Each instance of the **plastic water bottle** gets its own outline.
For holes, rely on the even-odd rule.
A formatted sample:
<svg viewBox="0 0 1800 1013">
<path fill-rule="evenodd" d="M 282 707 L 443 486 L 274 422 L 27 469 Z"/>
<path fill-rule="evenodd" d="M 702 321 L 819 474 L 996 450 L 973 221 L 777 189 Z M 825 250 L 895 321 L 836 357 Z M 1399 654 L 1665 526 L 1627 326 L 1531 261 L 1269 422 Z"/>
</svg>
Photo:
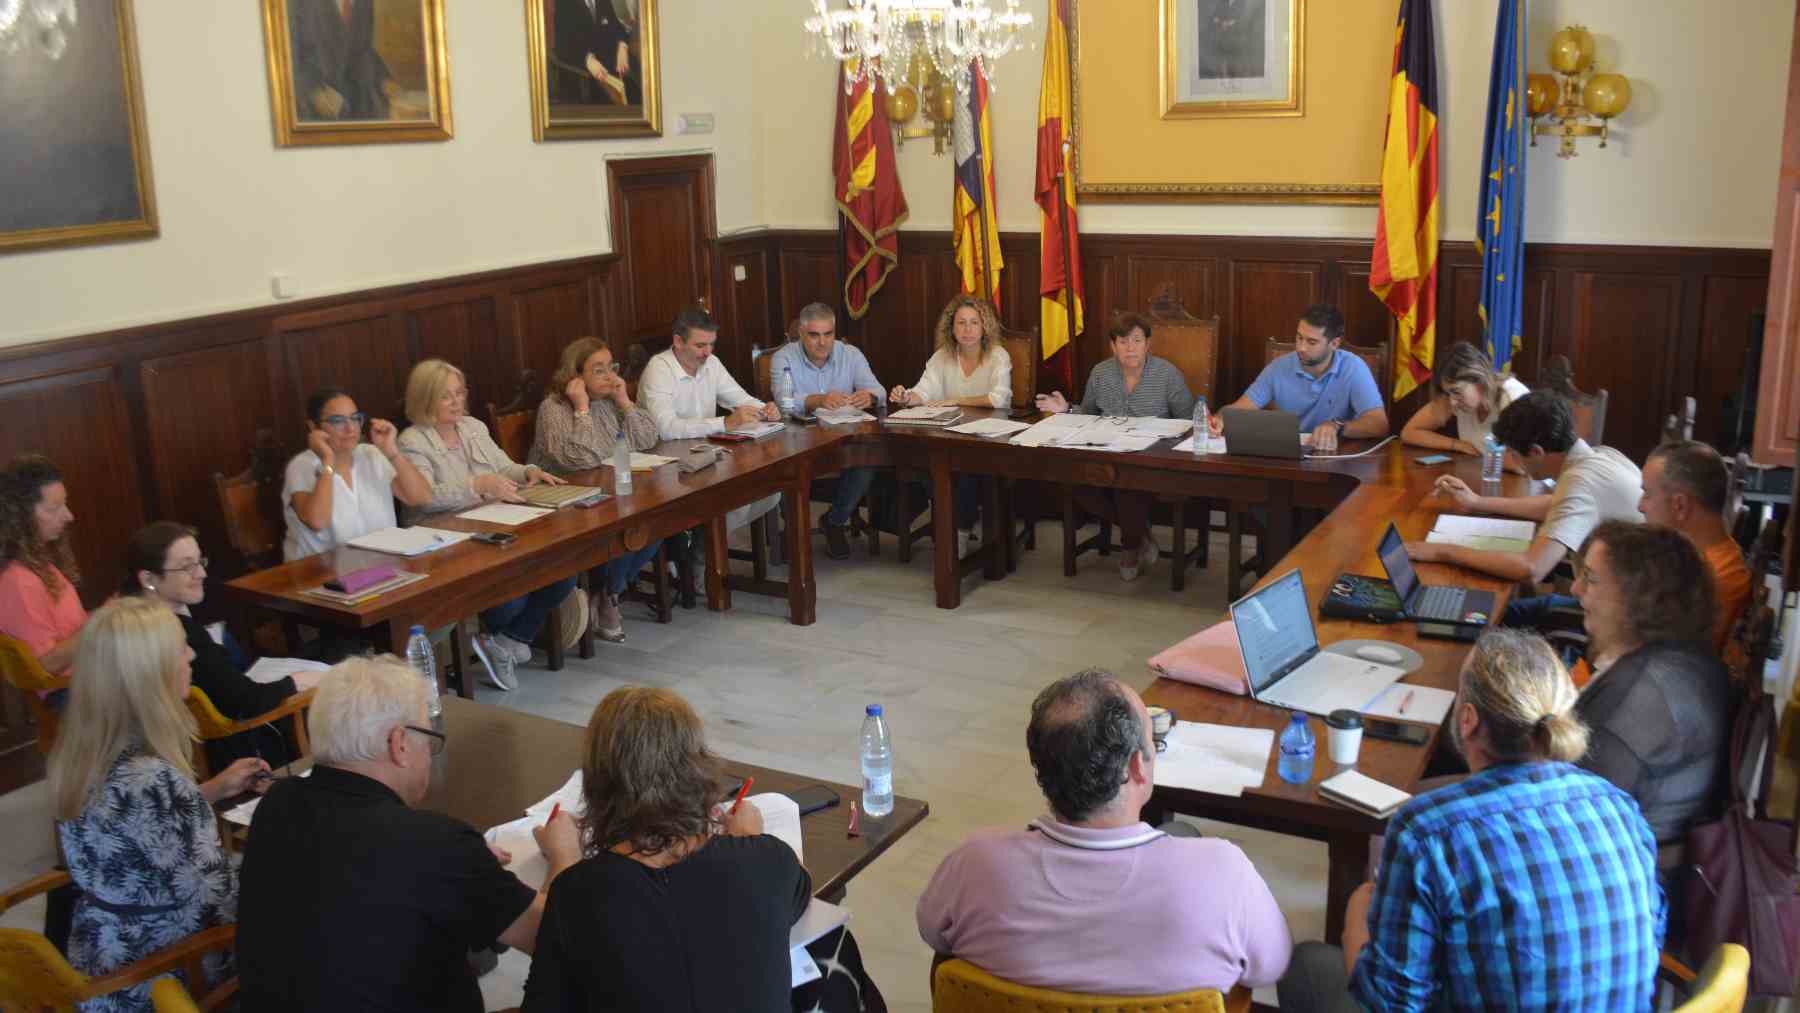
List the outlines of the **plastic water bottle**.
<svg viewBox="0 0 1800 1013">
<path fill-rule="evenodd" d="M 1194 455 L 1199 456 L 1206 453 L 1207 443 L 1210 439 L 1210 415 L 1208 406 L 1204 398 L 1196 398 L 1192 418 L 1193 424 L 1192 451 Z"/>
<path fill-rule="evenodd" d="M 1483 454 L 1483 483 L 1497 483 L 1501 481 L 1504 467 L 1504 448 L 1490 432 L 1484 439 Z"/>
<path fill-rule="evenodd" d="M 1312 780 L 1316 748 L 1315 739 L 1309 728 L 1307 714 L 1296 711 L 1291 714 L 1290 724 L 1281 734 L 1278 745 L 1280 752 L 1278 767 L 1279 776 L 1285 781 L 1294 784 L 1307 784 Z"/>
<path fill-rule="evenodd" d="M 615 495 L 629 494 L 633 487 L 633 478 L 631 464 L 631 449 L 629 440 L 622 430 L 615 443 L 612 460 L 614 475 L 613 491 Z"/>
<path fill-rule="evenodd" d="M 888 731 L 881 704 L 869 704 L 866 708 L 866 716 L 860 733 L 860 759 L 863 783 L 862 808 L 865 815 L 872 817 L 881 817 L 891 813 L 894 803 L 892 780 L 892 754 Z"/>
<path fill-rule="evenodd" d="M 781 376 L 776 382 L 775 391 L 776 400 L 780 410 L 784 417 L 794 418 L 800 415 L 796 392 L 796 385 L 792 376 L 791 367 L 784 367 Z"/>
<path fill-rule="evenodd" d="M 406 660 L 410 666 L 420 673 L 428 688 L 428 717 L 434 721 L 441 715 L 441 704 L 435 669 L 435 654 L 424 626 L 412 625 L 406 647 Z"/>
</svg>

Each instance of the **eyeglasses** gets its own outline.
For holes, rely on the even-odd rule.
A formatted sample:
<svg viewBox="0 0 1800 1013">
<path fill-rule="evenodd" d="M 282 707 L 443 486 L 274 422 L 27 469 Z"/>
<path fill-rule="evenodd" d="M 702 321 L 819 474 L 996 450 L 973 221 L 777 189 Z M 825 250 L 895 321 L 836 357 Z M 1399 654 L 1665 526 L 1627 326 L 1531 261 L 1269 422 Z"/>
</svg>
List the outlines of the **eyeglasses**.
<svg viewBox="0 0 1800 1013">
<path fill-rule="evenodd" d="M 404 725 L 406 729 L 429 737 L 429 751 L 432 756 L 441 755 L 447 744 L 447 734 L 435 730 L 412 725 Z"/>
<path fill-rule="evenodd" d="M 161 571 L 165 574 L 176 573 L 187 573 L 196 569 L 205 570 L 209 565 L 209 560 L 207 556 L 202 556 L 189 563 L 180 566 L 166 567 Z"/>
<path fill-rule="evenodd" d="M 591 371 L 617 375 L 619 372 L 619 364 L 615 362 L 610 362 L 602 366 L 597 366 Z"/>
<path fill-rule="evenodd" d="M 324 425 L 336 428 L 343 428 L 353 425 L 359 429 L 367 420 L 367 415 L 360 411 L 350 415 L 332 415 L 326 416 L 321 420 Z"/>
</svg>

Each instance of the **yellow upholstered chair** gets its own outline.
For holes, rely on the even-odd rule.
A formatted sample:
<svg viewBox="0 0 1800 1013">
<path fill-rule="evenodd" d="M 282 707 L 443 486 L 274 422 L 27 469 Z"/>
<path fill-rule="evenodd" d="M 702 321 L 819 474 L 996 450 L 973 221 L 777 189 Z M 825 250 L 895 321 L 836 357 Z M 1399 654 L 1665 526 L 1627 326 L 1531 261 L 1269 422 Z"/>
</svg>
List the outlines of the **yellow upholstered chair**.
<svg viewBox="0 0 1800 1013">
<path fill-rule="evenodd" d="M 39 693 L 66 689 L 71 682 L 68 676 L 55 676 L 46 671 L 33 652 L 22 642 L 10 636 L 0 635 L 0 676 L 22 695 L 38 728 L 36 741 L 39 752 L 47 755 L 54 742 L 58 721 L 57 712 L 40 697 Z"/>
<path fill-rule="evenodd" d="M 204 781 L 215 773 L 209 769 L 204 748 L 206 742 L 226 738 L 302 712 L 311 705 L 317 689 L 310 689 L 290 696 L 276 707 L 262 714 L 242 720 L 231 719 L 222 714 L 199 686 L 190 686 L 186 702 L 198 728 L 200 739 L 194 746 L 194 762 L 197 779 Z M 297 719 L 294 723 L 297 750 L 296 759 L 311 753 L 304 719 Z"/>
<path fill-rule="evenodd" d="M 1071 993 L 1019 985 L 998 978 L 963 960 L 953 958 L 938 965 L 933 974 L 933 1013 L 1123 1013 L 1246 1013 L 1251 1007 L 1251 992 L 1243 987 L 1234 988 L 1228 996 L 1211 989 L 1152 996 L 1108 996 Z"/>
<path fill-rule="evenodd" d="M 1746 1002 L 1750 961 L 1748 952 L 1743 946 L 1727 943 L 1716 950 L 1697 974 L 1666 954 L 1662 957 L 1660 973 L 1682 985 L 1688 997 L 1676 1008 L 1674 1013 L 1740 1013 Z"/>
<path fill-rule="evenodd" d="M 28 1010 L 71 1010 L 75 1004 L 127 988 L 175 970 L 184 970 L 192 981 L 202 981 L 201 959 L 208 953 L 229 949 L 235 939 L 236 925 L 224 925 L 205 930 L 103 977 L 91 978 L 74 969 L 63 955 L 40 933 L 19 929 L 0 929 L 0 1008 Z M 26 900 L 70 883 L 69 873 L 59 871 L 45 874 L 0 893 L 0 914 Z M 222 986 L 201 1008 L 207 1008 L 235 990 L 235 980 Z"/>
</svg>

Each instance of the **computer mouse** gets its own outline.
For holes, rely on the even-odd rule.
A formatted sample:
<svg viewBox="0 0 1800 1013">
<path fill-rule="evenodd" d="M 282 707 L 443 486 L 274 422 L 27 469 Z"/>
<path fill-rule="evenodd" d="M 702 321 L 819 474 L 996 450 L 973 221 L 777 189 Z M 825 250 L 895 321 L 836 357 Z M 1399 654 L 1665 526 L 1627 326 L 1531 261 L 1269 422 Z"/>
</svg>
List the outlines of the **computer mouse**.
<svg viewBox="0 0 1800 1013">
<path fill-rule="evenodd" d="M 1380 645 L 1369 644 L 1360 646 L 1355 649 L 1356 656 L 1374 662 L 1393 665 L 1402 662 L 1405 656 L 1398 650 L 1394 648 Z"/>
</svg>

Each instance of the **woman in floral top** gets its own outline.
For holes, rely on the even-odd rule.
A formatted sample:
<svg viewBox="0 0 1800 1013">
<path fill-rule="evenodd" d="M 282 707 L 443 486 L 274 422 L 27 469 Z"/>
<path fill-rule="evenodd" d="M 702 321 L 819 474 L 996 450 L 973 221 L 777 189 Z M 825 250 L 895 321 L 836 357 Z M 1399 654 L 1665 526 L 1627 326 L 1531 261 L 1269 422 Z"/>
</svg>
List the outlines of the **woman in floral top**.
<svg viewBox="0 0 1800 1013">
<path fill-rule="evenodd" d="M 66 865 L 81 895 L 75 907 L 68 957 L 74 968 L 90 976 L 103 976 L 198 932 L 236 919 L 237 879 L 235 863 L 222 847 L 210 803 L 266 785 L 267 764 L 256 758 L 239 760 L 213 779 L 197 784 L 190 759 L 195 728 L 185 705 L 193 654 L 172 611 L 140 598 L 122 598 L 96 611 L 84 629 L 74 661 L 83 676 L 73 684 L 66 718 L 49 759 L 50 786 L 56 809 L 56 829 Z M 83 1003 L 85 1013 L 151 1010 L 148 983 Z M 216 956 L 207 962 L 208 983 L 186 982 L 190 990 L 201 991 L 230 973 L 228 958 Z"/>
</svg>

